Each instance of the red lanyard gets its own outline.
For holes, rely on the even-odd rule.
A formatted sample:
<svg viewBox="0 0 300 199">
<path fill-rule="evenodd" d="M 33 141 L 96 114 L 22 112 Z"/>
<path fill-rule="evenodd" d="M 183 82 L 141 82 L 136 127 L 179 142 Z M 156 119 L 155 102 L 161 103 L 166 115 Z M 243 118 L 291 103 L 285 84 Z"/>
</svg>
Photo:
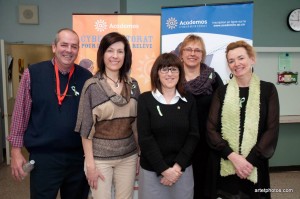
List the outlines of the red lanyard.
<svg viewBox="0 0 300 199">
<path fill-rule="evenodd" d="M 74 67 L 75 69 L 74 64 L 72 67 L 69 73 L 68 82 L 65 89 L 64 93 L 61 96 L 60 87 L 60 80 L 59 76 L 58 67 L 55 61 L 54 62 L 55 71 L 56 81 L 56 88 L 58 101 L 59 105 L 62 105 L 62 102 L 64 99 L 68 90 L 68 88 L 69 82 L 71 77 L 74 72 Z"/>
</svg>

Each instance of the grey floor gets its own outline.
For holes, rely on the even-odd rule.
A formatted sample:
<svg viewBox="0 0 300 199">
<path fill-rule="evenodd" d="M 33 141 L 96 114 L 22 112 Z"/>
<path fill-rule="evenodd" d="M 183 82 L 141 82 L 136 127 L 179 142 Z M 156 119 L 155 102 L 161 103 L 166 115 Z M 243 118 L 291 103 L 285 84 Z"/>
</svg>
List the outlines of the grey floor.
<svg viewBox="0 0 300 199">
<path fill-rule="evenodd" d="M 273 193 L 272 194 L 272 199 L 300 199 L 300 171 L 291 171 L 287 172 L 271 172 L 271 185 Z M 0 199 L 29 199 L 29 178 L 27 177 L 21 182 L 16 182 L 12 179 L 10 167 L 3 163 L 0 166 Z M 59 196 L 56 198 L 59 199 Z"/>
</svg>

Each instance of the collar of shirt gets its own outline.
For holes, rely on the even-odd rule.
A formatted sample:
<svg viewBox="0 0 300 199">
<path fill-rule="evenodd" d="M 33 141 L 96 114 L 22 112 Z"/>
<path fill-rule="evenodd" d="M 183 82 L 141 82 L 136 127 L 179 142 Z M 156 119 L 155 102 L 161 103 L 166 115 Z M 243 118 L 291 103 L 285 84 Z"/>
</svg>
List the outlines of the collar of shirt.
<svg viewBox="0 0 300 199">
<path fill-rule="evenodd" d="M 156 89 L 155 91 L 152 91 L 152 94 L 155 99 L 159 102 L 163 104 L 166 104 L 166 101 L 164 97 L 160 91 Z M 185 102 L 187 102 L 187 99 L 186 98 L 181 96 L 179 92 L 178 93 L 177 89 L 175 95 L 169 104 L 174 104 L 178 102 L 179 100 L 180 99 L 184 101 Z"/>
</svg>

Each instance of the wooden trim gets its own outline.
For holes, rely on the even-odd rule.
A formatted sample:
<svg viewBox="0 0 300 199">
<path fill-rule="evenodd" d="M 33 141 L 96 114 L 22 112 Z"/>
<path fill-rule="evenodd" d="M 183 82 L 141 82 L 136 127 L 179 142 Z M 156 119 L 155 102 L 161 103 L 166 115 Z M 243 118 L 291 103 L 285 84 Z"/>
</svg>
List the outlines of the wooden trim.
<svg viewBox="0 0 300 199">
<path fill-rule="evenodd" d="M 282 115 L 284 116 L 280 116 L 280 123 L 300 123 L 300 115 Z"/>
<path fill-rule="evenodd" d="M 300 165 L 295 165 L 293 166 L 281 166 L 271 167 L 270 166 L 269 171 L 275 173 L 273 172 L 278 172 L 293 171 L 300 171 Z"/>
<path fill-rule="evenodd" d="M 256 52 L 260 53 L 260 52 L 264 53 L 263 52 L 267 53 L 270 52 L 300 52 L 300 47 L 254 47 Z"/>
</svg>

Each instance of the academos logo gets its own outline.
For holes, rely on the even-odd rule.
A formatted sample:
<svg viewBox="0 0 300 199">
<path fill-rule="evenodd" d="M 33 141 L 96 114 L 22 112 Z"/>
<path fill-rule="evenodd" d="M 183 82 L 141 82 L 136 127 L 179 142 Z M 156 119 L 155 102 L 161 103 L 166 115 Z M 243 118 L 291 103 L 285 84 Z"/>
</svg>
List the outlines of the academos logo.
<svg viewBox="0 0 300 199">
<path fill-rule="evenodd" d="M 171 30 L 176 28 L 176 27 L 178 23 L 176 19 L 172 17 L 170 17 L 169 19 L 168 17 L 166 24 L 168 29 L 172 29 Z"/>
<path fill-rule="evenodd" d="M 103 32 L 107 27 L 107 25 L 105 21 L 101 19 L 100 20 L 96 20 L 95 25 L 94 25 L 96 30 L 99 32 Z"/>
</svg>

